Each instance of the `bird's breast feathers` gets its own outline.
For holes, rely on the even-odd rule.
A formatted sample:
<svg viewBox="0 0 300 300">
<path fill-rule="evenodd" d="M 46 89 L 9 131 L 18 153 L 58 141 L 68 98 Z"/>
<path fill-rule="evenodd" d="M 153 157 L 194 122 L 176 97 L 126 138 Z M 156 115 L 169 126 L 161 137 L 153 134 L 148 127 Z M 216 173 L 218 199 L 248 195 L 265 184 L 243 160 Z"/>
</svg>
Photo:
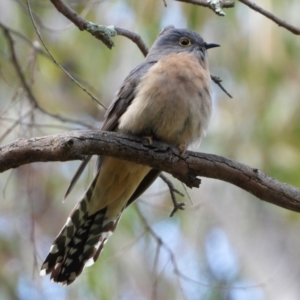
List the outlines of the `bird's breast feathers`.
<svg viewBox="0 0 300 300">
<path fill-rule="evenodd" d="M 188 53 L 170 54 L 163 58 L 153 65 L 143 77 L 137 88 L 137 92 L 134 99 L 120 119 L 118 128 L 120 132 L 143 136 L 151 135 L 160 140 L 173 145 L 179 145 L 183 144 L 188 145 L 201 137 L 207 127 L 211 112 L 211 104 L 210 75 L 208 69 L 203 68 L 196 57 Z"/>
</svg>

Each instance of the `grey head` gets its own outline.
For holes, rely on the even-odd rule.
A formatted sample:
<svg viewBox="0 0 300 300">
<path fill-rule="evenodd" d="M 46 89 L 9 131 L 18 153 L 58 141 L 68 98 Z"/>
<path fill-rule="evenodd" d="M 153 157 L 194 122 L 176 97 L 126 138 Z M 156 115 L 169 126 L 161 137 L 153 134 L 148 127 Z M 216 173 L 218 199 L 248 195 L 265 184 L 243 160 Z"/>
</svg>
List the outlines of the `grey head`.
<svg viewBox="0 0 300 300">
<path fill-rule="evenodd" d="M 206 43 L 199 34 L 191 30 L 187 29 L 181 29 L 170 26 L 163 29 L 153 45 L 150 49 L 146 59 L 148 61 L 153 61 L 158 60 L 169 54 L 185 52 L 191 53 L 197 57 L 201 65 L 205 68 L 207 68 L 206 50 L 219 46 L 218 44 L 210 43 Z"/>
</svg>

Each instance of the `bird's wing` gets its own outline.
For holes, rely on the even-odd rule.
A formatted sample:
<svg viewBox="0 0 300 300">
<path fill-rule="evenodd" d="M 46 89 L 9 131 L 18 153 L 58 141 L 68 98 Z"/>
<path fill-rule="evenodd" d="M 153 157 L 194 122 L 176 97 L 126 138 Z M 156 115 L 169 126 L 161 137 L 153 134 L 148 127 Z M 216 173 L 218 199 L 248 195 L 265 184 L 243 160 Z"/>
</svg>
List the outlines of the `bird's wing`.
<svg viewBox="0 0 300 300">
<path fill-rule="evenodd" d="M 141 64 L 131 71 L 129 75 L 125 79 L 121 87 L 117 93 L 112 103 L 108 109 L 105 115 L 105 120 L 101 128 L 102 131 L 115 131 L 117 127 L 119 119 L 126 110 L 131 103 L 134 98 L 136 93 L 136 89 L 142 77 L 157 61 L 149 61 Z M 64 199 L 69 195 L 93 155 L 89 155 L 82 161 L 79 167 L 73 177 L 67 190 L 65 194 Z M 96 174 L 97 174 L 101 165 L 101 156 L 98 156 L 98 160 L 96 166 Z M 139 195 L 156 179 L 157 175 L 148 186 L 142 190 L 142 191 Z M 133 202 L 137 197 L 132 200 Z"/>
<path fill-rule="evenodd" d="M 156 179 L 159 175 L 160 175 L 161 171 L 156 169 L 151 169 L 141 182 L 131 197 L 128 201 L 126 207 L 127 207 L 135 201 L 138 197 L 144 193 Z"/>
</svg>

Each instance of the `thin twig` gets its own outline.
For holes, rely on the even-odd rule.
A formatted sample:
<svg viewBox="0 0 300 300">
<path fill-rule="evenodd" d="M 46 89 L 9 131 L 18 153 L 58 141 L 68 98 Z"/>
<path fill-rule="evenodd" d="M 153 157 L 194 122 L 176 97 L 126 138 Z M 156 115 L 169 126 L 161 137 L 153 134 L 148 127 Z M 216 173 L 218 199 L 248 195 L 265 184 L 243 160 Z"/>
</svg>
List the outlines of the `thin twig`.
<svg viewBox="0 0 300 300">
<path fill-rule="evenodd" d="M 191 4 L 198 5 L 204 7 L 210 8 L 210 3 L 206 0 L 175 0 L 175 1 L 188 3 Z M 221 3 L 221 7 L 224 8 L 230 8 L 234 7 L 234 1 L 222 1 Z"/>
<path fill-rule="evenodd" d="M 18 76 L 20 80 L 22 85 L 27 93 L 29 100 L 34 108 L 39 108 L 39 106 L 36 100 L 33 96 L 31 91 L 30 88 L 27 83 L 24 75 L 22 71 L 21 65 L 20 65 L 16 55 L 13 38 L 11 36 L 10 32 L 7 28 L 3 27 L 2 27 L 4 34 L 8 42 L 11 56 L 11 60 L 14 66 Z"/>
<path fill-rule="evenodd" d="M 9 31 L 14 35 L 18 36 L 20 38 L 26 43 L 31 46 L 34 50 L 48 58 L 49 57 L 47 53 L 40 47 L 38 43 L 33 42 L 30 40 L 25 36 L 19 32 L 5 25 L 4 23 L 0 22 L 0 27 L 3 28 L 7 29 Z"/>
<path fill-rule="evenodd" d="M 6 130 L 0 138 L 0 142 L 1 142 L 5 139 L 7 135 L 11 133 L 14 128 L 19 124 L 21 124 L 22 120 L 23 119 L 27 117 L 34 112 L 33 111 L 31 108 L 29 111 L 28 111 L 22 116 L 18 119 L 8 128 Z"/>
<path fill-rule="evenodd" d="M 14 66 L 18 76 L 21 82 L 22 86 L 25 90 L 27 94 L 28 98 L 34 109 L 37 109 L 43 113 L 50 116 L 55 118 L 63 122 L 73 123 L 78 125 L 79 124 L 88 128 L 92 127 L 91 126 L 91 125 L 86 123 L 79 120 L 74 120 L 64 117 L 60 116 L 60 115 L 48 112 L 41 107 L 40 106 L 37 101 L 32 92 L 31 89 L 27 83 L 20 64 L 17 58 L 15 50 L 13 38 L 11 36 L 10 32 L 7 28 L 3 27 L 2 28 L 2 29 L 6 38 L 7 38 L 11 55 L 11 60 Z M 1 23 L 0 26 L 1 28 Z"/>
<path fill-rule="evenodd" d="M 218 15 L 221 16 L 225 16 L 225 11 L 224 13 L 223 8 L 230 8 L 234 7 L 234 1 L 226 1 L 217 0 L 219 1 L 213 0 L 175 0 L 179 2 L 183 2 L 191 4 L 209 8 Z"/>
<path fill-rule="evenodd" d="M 27 44 L 33 48 L 37 53 L 42 55 L 48 59 L 52 61 L 53 61 L 53 58 L 45 51 L 43 49 L 38 41 L 35 41 L 33 42 L 19 32 L 11 28 L 0 22 L 0 27 L 8 29 L 12 34 L 17 36 L 21 39 Z M 79 80 L 85 84 L 85 86 L 87 86 L 89 90 L 93 90 L 93 93 L 96 94 L 97 92 L 94 87 L 89 84 L 90 83 L 86 81 L 77 74 L 68 70 L 66 69 L 68 68 L 63 67 L 63 71 L 67 70 L 68 73 L 71 74 L 72 78 L 71 79 L 75 78 L 75 80 Z M 59 63 L 58 66 L 59 67 L 60 67 Z M 94 96 L 88 95 L 92 97 Z M 85 87 L 84 90 L 85 92 Z"/>
<path fill-rule="evenodd" d="M 160 177 L 167 185 L 169 189 L 173 205 L 174 206 L 170 216 L 171 218 L 177 211 L 178 210 L 184 210 L 184 206 L 187 204 L 184 202 L 178 202 L 176 198 L 175 193 L 176 193 L 184 197 L 184 194 L 182 193 L 174 187 L 173 183 L 163 174 L 161 172 Z"/>
<path fill-rule="evenodd" d="M 102 41 L 107 47 L 111 49 L 114 44 L 111 37 L 115 35 L 121 35 L 126 37 L 130 39 L 137 45 L 145 56 L 147 52 L 147 48 L 139 35 L 126 29 L 120 27 L 108 26 L 97 25 L 87 21 L 75 12 L 72 8 L 67 5 L 61 0 L 51 0 L 52 4 L 56 7 L 56 9 L 71 21 L 81 30 L 86 30 L 98 39 Z"/>
<path fill-rule="evenodd" d="M 112 26 L 107 26 L 97 25 L 89 22 L 80 16 L 71 8 L 67 5 L 61 0 L 50 0 L 59 12 L 60 12 L 77 26 L 81 30 L 86 30 L 110 48 L 113 46 L 113 41 L 111 40 L 111 36 L 118 35 L 124 36 L 128 38 L 132 41 L 137 45 L 145 57 L 148 53 L 148 49 L 141 37 L 137 34 L 124 28 Z M 221 81 L 218 77 L 212 76 L 212 80 L 230 97 L 230 95 L 224 88 L 220 83 Z M 230 7 L 232 1 L 225 1 L 222 7 Z M 206 3 L 206 7 L 210 5 Z M 176 1 L 182 1 L 178 0 Z"/>
<path fill-rule="evenodd" d="M 222 81 L 220 78 L 220 77 L 212 75 L 211 74 L 211 79 L 218 85 L 225 94 L 231 98 L 233 98 L 227 91 L 223 86 L 221 83 Z"/>
<path fill-rule="evenodd" d="M 246 0 L 237 0 L 259 13 L 263 15 L 274 22 L 281 27 L 285 28 L 286 29 L 296 35 L 300 35 L 300 28 L 292 25 L 281 19 L 276 16 L 270 12 L 264 9 L 253 2 Z"/>
<path fill-rule="evenodd" d="M 181 182 L 183 189 L 184 189 L 187 196 L 187 197 L 192 205 L 194 204 L 190 196 L 186 187 L 184 183 Z"/>
<path fill-rule="evenodd" d="M 175 255 L 171 248 L 157 235 L 142 213 L 138 204 L 137 203 L 136 208 L 136 209 L 146 229 L 155 240 L 157 243 L 157 249 L 163 248 L 164 249 L 169 253 L 170 258 L 173 265 L 174 273 L 181 279 L 191 283 L 195 283 L 199 285 L 208 287 L 212 288 L 223 289 L 228 289 L 228 286 L 222 285 L 216 285 L 214 286 L 209 283 L 204 283 L 189 277 L 182 272 L 179 269 Z M 181 283 L 178 278 L 177 280 L 180 285 L 181 291 L 184 297 L 184 293 L 181 284 Z M 241 289 L 244 287 L 231 287 L 230 285 L 230 288 L 235 289 Z M 253 285 L 248 287 L 253 288 L 259 286 L 261 285 L 259 285 Z M 155 255 L 157 255 L 157 250 Z"/>
<path fill-rule="evenodd" d="M 103 104 L 94 96 L 83 86 L 61 65 L 53 56 L 46 45 L 38 29 L 33 16 L 31 8 L 29 2 L 29 0 L 26 0 L 27 5 L 30 17 L 36 32 L 41 42 L 49 55 L 52 59 L 55 64 L 62 70 L 63 70 L 66 75 L 78 86 L 86 93 L 97 103 L 105 109 L 107 109 L 105 105 Z"/>
<path fill-rule="evenodd" d="M 146 45 L 142 39 L 139 35 L 133 32 L 123 28 L 114 26 L 116 27 L 114 27 L 117 32 L 118 35 L 124 36 L 128 38 L 135 43 L 143 54 L 145 57 L 148 53 L 148 49 Z"/>
<path fill-rule="evenodd" d="M 43 23 L 43 21 L 40 15 L 32 11 L 33 17 L 34 15 L 35 20 L 39 27 L 40 28 L 44 30 L 42 31 L 47 31 L 52 33 L 55 32 L 61 32 L 61 31 L 69 29 L 69 28 L 74 25 L 71 23 L 66 26 L 62 29 L 57 29 L 49 27 Z M 26 13 L 28 13 L 28 8 L 26 4 L 25 4 L 23 0 L 13 0 L 15 1 L 19 4 L 22 10 Z M 49 6 L 48 2 L 49 1 L 39 1 L 39 4 L 44 3 Z"/>
<path fill-rule="evenodd" d="M 154 258 L 153 267 L 152 273 L 153 273 L 154 280 L 152 288 L 152 295 L 151 299 L 157 299 L 158 280 L 158 276 L 155 276 L 157 272 L 159 257 L 162 244 L 158 242 L 157 241 L 157 245 Z M 138 210 L 140 209 L 138 208 L 137 208 Z"/>
<path fill-rule="evenodd" d="M 18 122 L 20 125 L 29 127 L 46 128 L 58 129 L 65 130 L 80 130 L 80 128 L 73 128 L 66 126 L 60 125 L 46 124 L 34 122 L 25 122 L 21 120 L 16 120 L 15 118 L 1 117 L 0 116 L 0 120 L 4 122 Z M 1 138 L 0 140 L 1 142 Z"/>
<path fill-rule="evenodd" d="M 170 259 L 172 263 L 174 271 L 175 274 L 178 275 L 177 279 L 178 284 L 183 296 L 184 296 L 184 299 L 186 299 L 181 283 L 178 277 L 180 277 L 179 275 L 182 274 L 180 270 L 179 269 L 176 258 L 173 252 L 169 246 L 163 242 L 163 240 L 159 237 L 148 223 L 146 219 L 142 213 L 138 205 L 135 206 L 139 216 L 144 224 L 144 225 L 146 228 L 146 229 L 150 234 L 162 248 L 164 248 L 169 254 Z"/>
</svg>

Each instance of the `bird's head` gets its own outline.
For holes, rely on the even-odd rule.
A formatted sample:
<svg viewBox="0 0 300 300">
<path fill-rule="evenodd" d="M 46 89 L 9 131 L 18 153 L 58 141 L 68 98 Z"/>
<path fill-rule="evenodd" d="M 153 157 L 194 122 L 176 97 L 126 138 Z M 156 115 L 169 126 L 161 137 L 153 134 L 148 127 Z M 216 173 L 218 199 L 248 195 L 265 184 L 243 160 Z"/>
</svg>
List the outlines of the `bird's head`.
<svg viewBox="0 0 300 300">
<path fill-rule="evenodd" d="M 147 56 L 147 60 L 158 60 L 169 54 L 179 53 L 186 52 L 195 55 L 198 59 L 200 63 L 203 67 L 207 67 L 206 51 L 211 48 L 218 47 L 220 46 L 218 44 L 210 43 L 206 43 L 199 34 L 191 30 L 187 29 L 178 29 L 172 26 L 169 26 L 162 30 L 152 47 L 151 47 Z"/>
</svg>

